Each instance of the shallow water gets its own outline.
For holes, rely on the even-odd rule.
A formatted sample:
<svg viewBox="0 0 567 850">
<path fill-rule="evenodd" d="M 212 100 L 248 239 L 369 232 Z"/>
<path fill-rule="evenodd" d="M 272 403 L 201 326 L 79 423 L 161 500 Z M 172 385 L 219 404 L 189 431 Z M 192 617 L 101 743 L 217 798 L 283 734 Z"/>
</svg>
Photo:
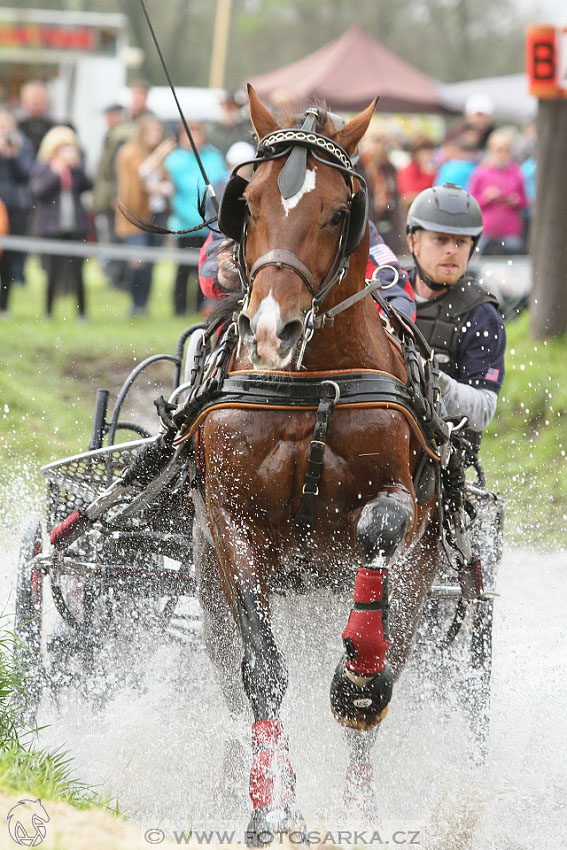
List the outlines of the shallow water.
<svg viewBox="0 0 567 850">
<path fill-rule="evenodd" d="M 499 571 L 495 611 L 491 722 L 487 761 L 476 768 L 467 757 L 470 742 L 462 716 L 432 697 L 434 687 L 421 696 L 414 673 L 408 669 L 396 687 L 390 711 L 382 726 L 372 757 L 381 812 L 375 825 L 374 844 L 396 842 L 443 850 L 556 850 L 563 845 L 567 818 L 567 730 L 564 693 L 567 668 L 567 551 L 544 554 L 507 549 Z M 60 707 L 44 699 L 37 721 L 50 725 L 41 734 L 41 745 L 66 748 L 73 756 L 76 775 L 118 799 L 122 809 L 146 828 L 160 828 L 171 834 L 198 827 L 222 831 L 236 829 L 239 841 L 247 824 L 246 776 L 240 784 L 243 801 L 233 809 L 220 799 L 217 789 L 229 716 L 205 653 L 166 647 L 153 652 L 141 644 L 126 663 L 137 667 L 138 681 L 115 694 L 104 706 L 96 708 L 69 692 Z M 285 648 L 290 668 L 290 685 L 284 701 L 283 717 L 289 735 L 291 759 L 297 774 L 297 800 L 310 830 L 322 832 L 358 826 L 345 821 L 342 809 L 342 784 L 347 755 L 341 731 L 329 712 L 328 687 L 340 650 L 340 633 L 346 620 L 327 593 L 277 604 L 276 621 L 278 642 Z M 4 527 L 17 527 L 23 514 L 34 513 L 36 496 L 16 485 L 0 504 Z M 1 569 L 4 591 L 0 603 L 8 614 L 13 608 L 18 533 L 6 539 Z M 247 746 L 248 727 L 241 730 Z M 342 841 L 347 845 L 353 840 L 344 834 Z"/>
</svg>

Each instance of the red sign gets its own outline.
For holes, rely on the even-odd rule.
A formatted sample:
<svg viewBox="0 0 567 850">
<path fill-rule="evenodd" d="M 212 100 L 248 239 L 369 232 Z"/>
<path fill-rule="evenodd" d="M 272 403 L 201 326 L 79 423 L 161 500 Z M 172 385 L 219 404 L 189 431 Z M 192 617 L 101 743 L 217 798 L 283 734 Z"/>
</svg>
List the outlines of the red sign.
<svg viewBox="0 0 567 850">
<path fill-rule="evenodd" d="M 29 23 L 13 23 L 0 21 L 0 48 L 43 49 L 50 49 L 64 51 L 92 52 L 98 49 L 98 39 L 96 30 L 91 27 L 83 26 L 50 25 Z"/>
<path fill-rule="evenodd" d="M 526 38 L 526 69 L 528 77 L 530 94 L 542 99 L 549 99 L 567 97 L 567 27 L 558 27 L 542 25 L 531 25 L 527 27 Z"/>
</svg>

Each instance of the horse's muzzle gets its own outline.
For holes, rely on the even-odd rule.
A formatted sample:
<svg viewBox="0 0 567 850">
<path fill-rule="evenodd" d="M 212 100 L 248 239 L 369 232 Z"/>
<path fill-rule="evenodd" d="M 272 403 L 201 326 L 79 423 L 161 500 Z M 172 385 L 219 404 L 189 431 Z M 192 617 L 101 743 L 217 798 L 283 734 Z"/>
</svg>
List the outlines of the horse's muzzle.
<svg viewBox="0 0 567 850">
<path fill-rule="evenodd" d="M 274 325 L 268 326 L 262 322 L 255 321 L 255 317 L 251 319 L 245 313 L 241 313 L 238 320 L 239 335 L 245 344 L 253 364 L 257 368 L 280 369 L 288 365 L 303 331 L 303 323 L 298 319 L 290 321 L 284 324 L 280 322 Z"/>
</svg>

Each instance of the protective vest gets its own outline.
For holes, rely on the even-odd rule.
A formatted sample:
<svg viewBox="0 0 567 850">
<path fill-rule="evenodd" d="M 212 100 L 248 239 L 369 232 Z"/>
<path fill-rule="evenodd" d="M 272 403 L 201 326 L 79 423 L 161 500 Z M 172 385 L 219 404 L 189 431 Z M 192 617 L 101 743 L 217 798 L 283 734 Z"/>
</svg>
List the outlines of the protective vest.
<svg viewBox="0 0 567 850">
<path fill-rule="evenodd" d="M 490 293 L 472 277 L 466 275 L 446 292 L 433 299 L 416 303 L 416 323 L 435 352 L 442 369 L 453 378 L 457 378 L 457 338 L 469 312 L 474 308 L 484 303 L 491 303 L 499 310 L 499 303 L 496 297 Z M 411 270 L 410 279 L 414 285 L 415 270 Z"/>
</svg>

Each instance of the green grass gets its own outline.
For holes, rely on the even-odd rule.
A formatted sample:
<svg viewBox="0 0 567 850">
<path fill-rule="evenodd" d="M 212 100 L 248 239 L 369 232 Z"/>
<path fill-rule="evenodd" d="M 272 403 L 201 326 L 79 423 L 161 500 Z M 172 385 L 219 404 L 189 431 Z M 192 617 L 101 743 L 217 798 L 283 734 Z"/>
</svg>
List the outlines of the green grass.
<svg viewBox="0 0 567 850">
<path fill-rule="evenodd" d="M 516 544 L 550 548 L 567 545 L 567 383 L 564 378 L 567 337 L 535 342 L 529 335 L 528 315 L 524 314 L 519 320 L 509 325 L 505 380 L 496 415 L 484 438 L 482 454 L 490 485 L 500 491 L 507 501 L 506 519 L 508 540 Z"/>
<path fill-rule="evenodd" d="M 110 288 L 94 262 L 87 263 L 88 323 L 78 321 L 72 297 L 58 299 L 53 320 L 43 317 L 44 279 L 36 259 L 28 263 L 28 284 L 11 292 L 11 320 L 0 323 L 0 484 L 8 480 L 14 469 L 24 467 L 40 487 L 38 469 L 44 463 L 86 450 L 90 436 L 95 395 L 98 387 L 111 389 L 111 404 L 120 385 L 136 362 L 153 353 L 173 353 L 180 332 L 198 318 L 190 315 L 185 321 L 172 317 L 173 265 L 159 264 L 155 270 L 149 318 L 129 318 L 129 296 Z M 506 377 L 495 419 L 484 436 L 482 455 L 490 486 L 507 498 L 507 540 L 515 544 L 554 547 L 567 545 L 567 465 L 567 385 L 562 376 L 567 348 L 567 337 L 534 344 L 528 333 L 528 318 L 526 314 L 508 326 Z M 167 365 L 155 372 L 156 396 L 168 385 L 172 370 Z"/>
<path fill-rule="evenodd" d="M 37 750 L 15 743 L 0 752 L 0 789 L 13 796 L 30 795 L 43 800 L 61 800 L 78 809 L 101 808 L 118 814 L 117 805 L 99 794 L 96 790 L 72 777 L 72 758 L 63 751 Z"/>
<path fill-rule="evenodd" d="M 62 750 L 35 749 L 36 730 L 30 730 L 24 725 L 22 709 L 25 705 L 26 683 L 26 671 L 16 660 L 14 650 L 17 646 L 16 639 L 0 619 L 0 788 L 6 793 L 16 796 L 22 794 L 31 795 L 44 800 L 62 800 L 79 809 L 96 807 L 117 812 L 117 807 L 91 787 L 80 782 L 72 777 L 72 759 Z"/>
<path fill-rule="evenodd" d="M 131 318 L 129 295 L 109 288 L 96 263 L 86 263 L 87 307 L 89 318 L 86 322 L 79 321 L 72 296 L 57 298 L 53 319 L 48 320 L 44 315 L 45 280 L 37 260 L 28 261 L 26 286 L 12 288 L 10 303 L 11 318 L 0 323 L 0 481 L 8 475 L 14 464 L 25 462 L 28 469 L 86 449 L 90 436 L 96 391 L 100 386 L 112 390 L 111 404 L 115 399 L 115 393 L 137 361 L 156 353 L 174 353 L 177 339 L 182 330 L 198 317 L 190 316 L 186 320 L 172 317 L 172 295 L 174 267 L 169 264 L 161 264 L 156 267 L 148 317 Z M 166 379 L 173 375 L 172 367 L 164 366 Z"/>
</svg>

